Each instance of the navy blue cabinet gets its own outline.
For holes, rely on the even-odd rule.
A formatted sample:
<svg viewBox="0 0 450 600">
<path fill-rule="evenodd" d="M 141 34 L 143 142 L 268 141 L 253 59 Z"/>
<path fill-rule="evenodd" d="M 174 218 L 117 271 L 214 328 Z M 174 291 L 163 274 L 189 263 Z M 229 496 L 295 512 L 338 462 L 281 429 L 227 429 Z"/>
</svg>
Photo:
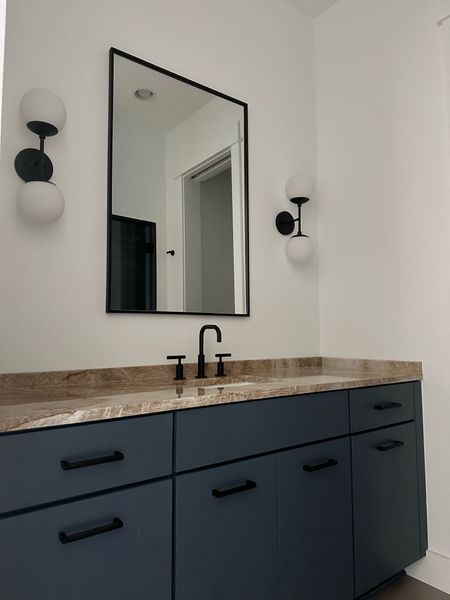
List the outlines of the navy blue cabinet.
<svg viewBox="0 0 450 600">
<path fill-rule="evenodd" d="M 0 436 L 0 480 L 0 597 L 9 600 L 232 600 L 350 600 L 364 596 L 425 554 L 427 543 L 420 382 L 271 399 L 106 422 Z"/>
<path fill-rule="evenodd" d="M 302 598 L 309 600 L 350 600 L 353 596 L 353 554 L 350 442 L 348 437 L 340 440 L 322 443 L 283 453 L 278 456 L 279 585 L 280 589 L 279 600 L 298 600 Z"/>
<path fill-rule="evenodd" d="M 360 596 L 401 571 L 421 557 L 420 536 L 420 507 L 418 489 L 417 450 L 415 424 L 412 422 L 361 434 L 352 438 L 355 547 L 355 567 L 356 595 Z"/>
<path fill-rule="evenodd" d="M 175 599 L 180 600 L 275 600 L 277 592 L 277 518 L 276 457 L 272 456 L 248 460 L 234 464 L 181 475 L 176 478 L 176 506 Z"/>
<path fill-rule="evenodd" d="M 172 487 L 170 480 L 124 490 L 0 520 L 0 597 L 9 600 L 139 600 L 147 598 L 171 600 Z"/>
<path fill-rule="evenodd" d="M 165 414 L 138 418 L 11 434 L 0 437 L 0 456 L 8 456 L 10 460 L 0 460 L 0 479 L 2 486 L 0 497 L 0 513 L 21 509 L 154 478 L 170 474 L 172 469 L 172 414 Z"/>
<path fill-rule="evenodd" d="M 202 408 L 175 413 L 176 433 L 176 446 L 175 459 L 177 472 L 229 461 L 250 456 L 349 434 L 348 393 L 344 391 L 336 391 L 262 400 Z"/>
<path fill-rule="evenodd" d="M 355 433 L 403 422 L 414 420 L 415 416 L 415 388 L 418 382 L 403 383 L 350 390 L 350 410 L 351 432 Z"/>
</svg>

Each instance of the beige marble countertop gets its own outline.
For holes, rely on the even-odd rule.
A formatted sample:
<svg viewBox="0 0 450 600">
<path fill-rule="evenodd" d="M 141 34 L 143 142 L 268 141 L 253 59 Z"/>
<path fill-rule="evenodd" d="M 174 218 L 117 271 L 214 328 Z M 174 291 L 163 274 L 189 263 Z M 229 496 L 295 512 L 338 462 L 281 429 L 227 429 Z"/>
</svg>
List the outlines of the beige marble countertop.
<svg viewBox="0 0 450 600">
<path fill-rule="evenodd" d="M 231 361 L 226 364 L 227 378 L 214 378 L 214 364 L 207 364 L 208 377 L 202 380 L 194 379 L 195 365 L 191 364 L 185 366 L 186 380 L 182 382 L 173 382 L 174 365 L 18 374 L 0 374 L 0 433 L 150 414 L 267 398 L 279 397 L 413 381 L 422 379 L 422 366 L 421 362 L 383 361 L 314 357 L 304 358 Z"/>
</svg>

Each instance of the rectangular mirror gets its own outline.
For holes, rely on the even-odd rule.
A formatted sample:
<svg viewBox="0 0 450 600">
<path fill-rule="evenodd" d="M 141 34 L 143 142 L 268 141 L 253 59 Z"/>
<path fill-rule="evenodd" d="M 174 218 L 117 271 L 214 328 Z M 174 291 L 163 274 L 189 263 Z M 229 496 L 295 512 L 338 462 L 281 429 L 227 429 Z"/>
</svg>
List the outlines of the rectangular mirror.
<svg viewBox="0 0 450 600">
<path fill-rule="evenodd" d="M 249 316 L 248 248 L 248 193 L 247 104 L 115 49 L 110 50 L 108 252 L 107 312 L 177 313 Z"/>
</svg>

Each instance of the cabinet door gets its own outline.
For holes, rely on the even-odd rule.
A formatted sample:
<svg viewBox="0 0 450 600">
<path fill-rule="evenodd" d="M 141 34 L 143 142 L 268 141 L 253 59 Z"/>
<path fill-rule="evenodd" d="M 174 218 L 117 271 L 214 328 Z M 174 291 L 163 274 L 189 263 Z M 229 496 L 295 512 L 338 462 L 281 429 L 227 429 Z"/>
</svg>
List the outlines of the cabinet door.
<svg viewBox="0 0 450 600">
<path fill-rule="evenodd" d="M 50 508 L 0 520 L 0 598 L 12 600 L 138 600 L 148 598 L 171 600 L 171 556 L 172 484 L 168 480 Z"/>
<path fill-rule="evenodd" d="M 283 453 L 278 455 L 279 574 L 280 588 L 280 600 L 348 600 L 354 597 L 351 484 L 350 439 L 344 439 L 323 443 Z"/>
<path fill-rule="evenodd" d="M 274 600 L 276 596 L 277 533 L 276 528 L 276 456 L 270 456 L 182 475 L 176 477 L 176 525 L 175 596 L 177 600 Z"/>
<path fill-rule="evenodd" d="M 356 596 L 359 596 L 377 586 L 420 558 L 419 502 L 415 427 L 414 422 L 352 437 L 354 512 L 355 564 Z"/>
</svg>

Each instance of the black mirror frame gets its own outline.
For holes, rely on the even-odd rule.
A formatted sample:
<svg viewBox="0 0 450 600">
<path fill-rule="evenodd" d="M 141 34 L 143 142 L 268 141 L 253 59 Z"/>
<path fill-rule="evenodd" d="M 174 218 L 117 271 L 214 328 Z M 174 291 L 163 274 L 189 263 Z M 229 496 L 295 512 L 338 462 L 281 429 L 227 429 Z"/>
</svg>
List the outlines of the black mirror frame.
<svg viewBox="0 0 450 600">
<path fill-rule="evenodd" d="M 107 210 L 107 270 L 106 293 L 106 313 L 184 315 L 236 317 L 250 317 L 250 311 L 249 236 L 249 185 L 248 128 L 248 104 L 244 102 L 182 76 L 115 48 L 111 47 L 109 53 L 109 89 L 108 112 L 108 161 Z M 114 94 L 114 59 L 117 55 L 122 57 L 182 82 L 239 105 L 244 109 L 244 189 L 245 217 L 245 232 L 246 236 L 245 247 L 246 291 L 246 313 L 208 313 L 171 311 L 125 310 L 112 308 L 110 295 L 111 285 L 111 249 L 112 205 L 113 148 Z"/>
</svg>

